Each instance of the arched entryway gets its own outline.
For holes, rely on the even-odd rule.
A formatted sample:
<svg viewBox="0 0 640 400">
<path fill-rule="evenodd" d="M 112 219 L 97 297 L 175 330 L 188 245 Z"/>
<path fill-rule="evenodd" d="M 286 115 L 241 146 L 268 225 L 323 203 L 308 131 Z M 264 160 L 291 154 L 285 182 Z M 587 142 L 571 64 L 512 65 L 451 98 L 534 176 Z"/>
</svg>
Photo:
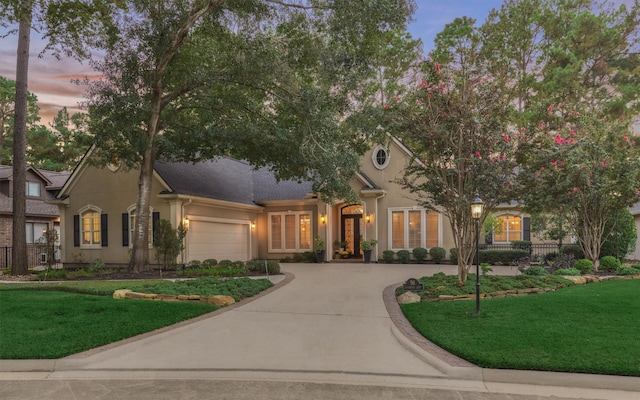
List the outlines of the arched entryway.
<svg viewBox="0 0 640 400">
<path fill-rule="evenodd" d="M 352 204 L 344 206 L 340 209 L 341 217 L 341 225 L 340 240 L 344 245 L 344 250 L 351 252 L 351 258 L 361 258 L 362 256 L 360 248 L 360 243 L 364 232 L 363 207 L 361 204 Z"/>
</svg>

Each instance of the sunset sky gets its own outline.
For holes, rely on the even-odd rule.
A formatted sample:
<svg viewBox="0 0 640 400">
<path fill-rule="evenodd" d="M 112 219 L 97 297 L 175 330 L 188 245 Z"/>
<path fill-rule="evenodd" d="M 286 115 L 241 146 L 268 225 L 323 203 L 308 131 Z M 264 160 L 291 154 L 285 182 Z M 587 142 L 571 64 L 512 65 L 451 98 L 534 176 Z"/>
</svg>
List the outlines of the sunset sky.
<svg viewBox="0 0 640 400">
<path fill-rule="evenodd" d="M 79 110 L 78 105 L 83 99 L 83 88 L 74 84 L 70 80 L 82 78 L 93 73 L 86 63 L 81 64 L 74 60 L 65 59 L 59 61 L 52 57 L 47 55 L 40 58 L 38 54 L 42 51 L 43 43 L 38 40 L 37 33 L 32 32 L 31 55 L 29 67 L 29 90 L 38 97 L 42 122 L 47 124 L 56 113 L 65 105 L 71 113 Z M 408 29 L 414 37 L 421 38 L 425 47 L 425 54 L 431 49 L 435 35 L 443 29 L 445 25 L 457 17 L 468 16 L 475 18 L 478 24 L 483 23 L 491 9 L 500 7 L 502 0 L 417 0 L 418 9 Z M 0 39 L 0 75 L 15 81 L 15 66 L 17 39 L 15 35 Z M 634 0 L 614 0 L 618 4 L 625 3 L 630 4 Z M 0 31 L 0 35 L 5 32 Z"/>
</svg>

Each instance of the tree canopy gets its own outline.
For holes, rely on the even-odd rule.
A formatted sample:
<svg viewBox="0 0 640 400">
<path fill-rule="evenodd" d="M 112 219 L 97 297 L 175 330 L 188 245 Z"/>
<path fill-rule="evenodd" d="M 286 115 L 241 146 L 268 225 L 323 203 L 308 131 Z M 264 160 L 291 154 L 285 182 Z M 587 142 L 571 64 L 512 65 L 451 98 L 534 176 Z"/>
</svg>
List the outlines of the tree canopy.
<svg viewBox="0 0 640 400">
<path fill-rule="evenodd" d="M 189 0 L 136 0 L 127 2 L 128 10 L 115 18 L 121 37 L 94 66 L 105 78 L 90 85 L 89 108 L 98 151 L 104 163 L 118 160 L 133 168 L 140 168 L 137 224 L 134 234 L 131 268 L 143 269 L 148 261 L 147 233 L 151 175 L 156 158 L 192 161 L 228 156 L 247 160 L 255 166 L 269 166 L 279 178 L 311 179 L 315 191 L 326 197 L 350 198 L 353 194 L 348 182 L 358 168 L 360 159 L 376 129 L 361 115 L 368 112 L 367 94 L 376 77 L 385 40 L 380 39 L 384 32 L 396 30 L 402 33 L 415 5 L 410 0 L 336 1 L 314 1 L 292 2 L 257 0 L 236 2 Z"/>
</svg>

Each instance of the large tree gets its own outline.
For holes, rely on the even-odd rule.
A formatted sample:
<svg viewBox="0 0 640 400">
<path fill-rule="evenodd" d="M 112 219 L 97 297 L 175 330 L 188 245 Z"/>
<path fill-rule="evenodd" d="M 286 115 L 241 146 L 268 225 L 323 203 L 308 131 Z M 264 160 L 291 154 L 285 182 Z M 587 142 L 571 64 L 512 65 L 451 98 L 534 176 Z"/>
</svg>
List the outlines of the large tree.
<svg viewBox="0 0 640 400">
<path fill-rule="evenodd" d="M 0 165 L 12 165 L 13 130 L 14 126 L 15 104 L 15 98 L 16 88 L 15 81 L 0 76 Z M 38 113 L 37 98 L 34 94 L 29 92 L 27 95 L 27 130 L 33 129 L 40 118 Z"/>
<path fill-rule="evenodd" d="M 31 30 L 36 28 L 48 42 L 44 51 L 52 51 L 55 56 L 62 54 L 82 59 L 88 57 L 91 46 L 103 46 L 115 32 L 112 28 L 110 16 L 112 4 L 119 0 L 66 0 L 55 2 L 44 0 L 5 0 L 0 5 L 0 26 L 4 27 L 17 24 L 18 42 L 16 60 L 16 80 L 13 139 L 13 196 L 12 265 L 11 274 L 16 275 L 26 274 L 28 270 L 26 239 L 26 140 L 28 105 L 28 73 Z"/>
<path fill-rule="evenodd" d="M 517 180 L 526 190 L 522 190 L 522 198 L 530 211 L 544 211 L 563 215 L 587 258 L 598 268 L 601 248 L 609 233 L 615 226 L 615 221 L 623 210 L 638 201 L 640 193 L 640 148 L 629 131 L 629 123 L 623 120 L 591 115 L 583 115 L 570 109 L 558 108 L 549 111 L 554 122 L 541 122 L 522 138 L 522 153 L 518 156 L 522 164 Z"/>
<path fill-rule="evenodd" d="M 406 143 L 414 154 L 413 160 L 405 167 L 404 175 L 398 182 L 413 193 L 417 201 L 426 208 L 442 212 L 449 220 L 458 254 L 458 276 L 460 283 L 465 281 L 475 253 L 475 233 L 470 204 L 479 196 L 485 205 L 479 224 L 497 204 L 514 199 L 514 149 L 519 133 L 508 126 L 510 98 L 501 90 L 504 86 L 499 77 L 491 75 L 481 51 L 480 35 L 471 18 L 460 18 L 449 24 L 436 37 L 436 46 L 431 57 L 423 62 L 423 77 L 412 94 L 391 100 L 385 106 L 389 129 Z"/>
<path fill-rule="evenodd" d="M 371 131 L 358 116 L 370 102 L 360 101 L 366 90 L 362 83 L 376 80 L 374 60 L 381 52 L 381 32 L 403 29 L 415 6 L 411 0 L 278 1 L 274 0 L 225 1 L 220 0 L 128 0 L 129 12 L 118 17 L 120 39 L 95 66 L 105 78 L 91 86 L 89 107 L 98 150 L 103 162 L 122 162 L 131 168 L 139 168 L 137 214 L 130 269 L 145 269 L 149 261 L 148 232 L 152 174 L 156 158 L 197 161 L 227 155 L 247 160 L 256 166 L 270 165 L 279 178 L 312 179 L 315 190 L 326 197 L 352 195 L 348 181 L 358 167 L 361 154 L 367 149 Z"/>
</svg>

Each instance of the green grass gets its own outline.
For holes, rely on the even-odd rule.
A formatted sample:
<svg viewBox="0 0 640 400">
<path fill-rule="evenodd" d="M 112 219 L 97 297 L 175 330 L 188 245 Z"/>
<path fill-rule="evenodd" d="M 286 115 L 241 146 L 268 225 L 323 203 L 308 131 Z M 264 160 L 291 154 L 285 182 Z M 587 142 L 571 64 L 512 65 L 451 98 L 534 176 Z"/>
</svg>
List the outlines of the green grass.
<svg viewBox="0 0 640 400">
<path fill-rule="evenodd" d="M 475 301 L 422 302 L 400 306 L 406 316 L 421 334 L 439 346 L 481 367 L 503 369 L 538 370 L 636 376 L 640 376 L 640 347 L 637 333 L 640 316 L 640 280 L 635 279 L 574 286 L 548 293 L 528 296 L 481 300 L 481 317 L 470 316 L 475 309 Z"/>
<path fill-rule="evenodd" d="M 2 290 L 0 294 L 0 359 L 55 359 L 147 332 L 213 311 L 218 307 L 202 303 L 186 303 L 139 300 L 115 300 L 109 297 L 50 291 L 16 290 Z"/>
<path fill-rule="evenodd" d="M 148 293 L 209 295 L 214 294 L 231 295 L 236 301 L 252 296 L 274 285 L 266 279 L 252 280 L 248 278 L 231 279 L 211 277 L 175 282 L 157 280 L 141 281 L 97 281 L 39 282 L 0 284 L 0 359 L 55 359 L 144 333 L 213 311 L 219 307 L 201 302 L 175 302 L 140 300 L 115 300 L 110 297 L 116 289 L 128 289 Z"/>
</svg>

